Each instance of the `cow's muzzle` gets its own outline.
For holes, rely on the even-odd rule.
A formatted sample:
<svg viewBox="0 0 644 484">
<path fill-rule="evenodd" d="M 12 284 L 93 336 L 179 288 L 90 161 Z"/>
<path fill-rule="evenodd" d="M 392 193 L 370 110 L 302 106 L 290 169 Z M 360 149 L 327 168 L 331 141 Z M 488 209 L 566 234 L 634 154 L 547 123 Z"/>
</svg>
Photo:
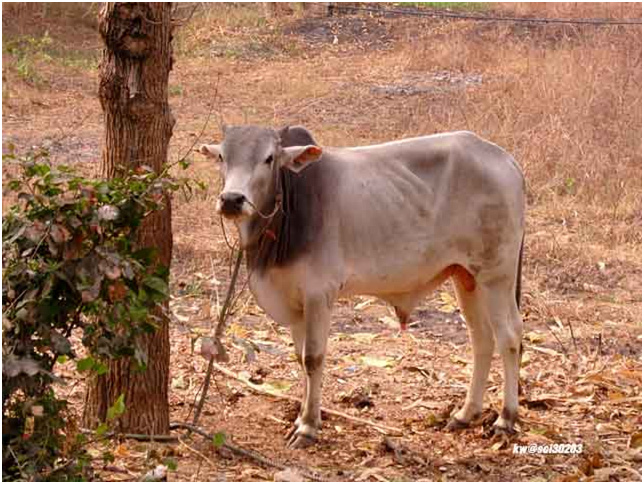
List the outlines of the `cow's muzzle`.
<svg viewBox="0 0 644 484">
<path fill-rule="evenodd" d="M 225 192 L 220 194 L 218 208 L 222 215 L 229 218 L 235 218 L 244 214 L 244 203 L 247 201 L 245 195 L 237 192 Z"/>
</svg>

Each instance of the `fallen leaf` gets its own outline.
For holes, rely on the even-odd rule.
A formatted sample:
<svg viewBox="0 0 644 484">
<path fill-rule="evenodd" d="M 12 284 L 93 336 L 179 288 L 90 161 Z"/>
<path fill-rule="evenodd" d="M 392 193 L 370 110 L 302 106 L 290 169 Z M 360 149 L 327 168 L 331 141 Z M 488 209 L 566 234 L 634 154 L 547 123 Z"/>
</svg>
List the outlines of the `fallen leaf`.
<svg viewBox="0 0 644 484">
<path fill-rule="evenodd" d="M 531 331 L 524 334 L 525 338 L 532 343 L 539 343 L 544 341 L 544 335 L 540 333 L 535 331 Z"/>
<path fill-rule="evenodd" d="M 174 312 L 173 315 L 178 322 L 185 323 L 187 322 L 191 319 L 187 316 L 184 316 L 178 313 Z"/>
<path fill-rule="evenodd" d="M 273 479 L 276 482 L 304 482 L 304 477 L 297 469 L 291 468 L 287 468 L 283 470 L 276 472 Z"/>
<path fill-rule="evenodd" d="M 358 360 L 364 365 L 382 368 L 393 367 L 395 363 L 394 359 L 386 357 L 363 356 Z"/>
<path fill-rule="evenodd" d="M 526 345 L 526 348 L 552 356 L 558 356 L 562 354 L 560 353 L 555 350 L 548 348 L 530 345 Z"/>
<path fill-rule="evenodd" d="M 445 313 L 454 313 L 457 309 L 457 303 L 455 299 L 449 293 L 445 292 L 440 292 L 439 297 L 442 303 L 442 305 L 438 307 L 438 310 Z"/>
<path fill-rule="evenodd" d="M 255 386 L 266 391 L 281 394 L 286 392 L 292 387 L 293 383 L 289 381 L 283 380 L 272 380 L 270 381 L 266 381 L 260 385 Z"/>
<path fill-rule="evenodd" d="M 355 311 L 359 311 L 362 310 L 372 304 L 375 300 L 371 298 L 366 300 L 365 300 L 355 305 L 353 308 Z"/>
<path fill-rule="evenodd" d="M 641 448 L 642 446 L 642 432 L 640 431 L 634 433 L 630 435 L 628 447 L 632 449 Z"/>
<path fill-rule="evenodd" d="M 172 379 L 171 386 L 172 389 L 182 389 L 186 387 L 185 381 L 183 375 L 179 375 L 178 377 Z"/>
<path fill-rule="evenodd" d="M 374 339 L 378 336 L 377 334 L 369 333 L 355 333 L 351 335 L 350 335 L 352 339 L 356 339 L 355 340 L 360 342 L 369 344 L 373 342 Z"/>
<path fill-rule="evenodd" d="M 115 449 L 113 453 L 116 457 L 124 458 L 130 456 L 130 453 L 127 447 L 123 444 L 119 444 Z"/>
<path fill-rule="evenodd" d="M 209 319 L 211 316 L 211 305 L 209 300 L 205 300 L 207 301 L 204 301 L 201 307 L 200 312 L 199 314 L 201 318 L 205 319 Z"/>
<path fill-rule="evenodd" d="M 384 316 L 380 318 L 379 317 L 379 321 L 387 326 L 391 328 L 397 329 L 400 325 L 398 321 L 395 319 L 389 316 Z"/>
<path fill-rule="evenodd" d="M 463 358 L 460 356 L 453 354 L 452 353 L 449 357 L 450 361 L 451 361 L 454 363 L 464 364 L 465 365 L 469 363 L 467 359 Z"/>
</svg>

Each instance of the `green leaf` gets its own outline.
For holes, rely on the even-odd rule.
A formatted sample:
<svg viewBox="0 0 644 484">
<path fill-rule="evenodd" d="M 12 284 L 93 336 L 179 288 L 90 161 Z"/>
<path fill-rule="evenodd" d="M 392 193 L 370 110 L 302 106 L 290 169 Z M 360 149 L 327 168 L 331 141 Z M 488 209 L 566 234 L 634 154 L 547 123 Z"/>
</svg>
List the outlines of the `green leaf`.
<svg viewBox="0 0 644 484">
<path fill-rule="evenodd" d="M 172 471 L 176 471 L 178 467 L 178 463 L 177 463 L 176 459 L 175 459 L 171 457 L 168 457 L 163 460 L 163 463 L 168 469 Z"/>
<path fill-rule="evenodd" d="M 158 252 L 156 248 L 152 247 L 143 248 L 138 250 L 134 252 L 133 257 L 141 262 L 146 265 L 151 265 L 155 258 Z"/>
<path fill-rule="evenodd" d="M 95 432 L 98 437 L 103 436 L 109 429 L 107 423 L 102 423 L 96 428 Z"/>
<path fill-rule="evenodd" d="M 108 451 L 104 451 L 102 455 L 102 458 L 105 464 L 109 463 L 114 462 L 115 458 L 115 457 L 112 453 Z"/>
<path fill-rule="evenodd" d="M 110 407 L 107 411 L 107 419 L 112 420 L 120 416 L 124 413 L 126 408 L 124 401 L 125 394 L 121 394 L 117 399 L 113 406 Z"/>
<path fill-rule="evenodd" d="M 148 312 L 147 308 L 139 305 L 133 305 L 129 307 L 128 311 L 131 319 L 136 322 L 144 320 L 148 316 Z"/>
<path fill-rule="evenodd" d="M 93 367 L 93 369 L 99 376 L 107 373 L 108 371 L 108 366 L 101 362 L 97 362 Z"/>
<path fill-rule="evenodd" d="M 93 368 L 95 364 L 95 360 L 90 356 L 80 360 L 77 363 L 77 370 L 83 372 L 81 371 L 86 371 L 91 369 Z"/>
<path fill-rule="evenodd" d="M 150 276 L 144 279 L 143 284 L 147 287 L 165 296 L 169 295 L 168 294 L 168 287 L 166 282 L 162 279 L 154 276 Z"/>
<path fill-rule="evenodd" d="M 226 441 L 226 434 L 223 432 L 217 432 L 213 437 L 213 445 L 217 448 L 219 448 L 223 446 Z"/>
<path fill-rule="evenodd" d="M 68 361 L 69 357 L 66 355 L 59 355 L 57 359 L 57 363 L 62 364 L 66 363 Z"/>
</svg>

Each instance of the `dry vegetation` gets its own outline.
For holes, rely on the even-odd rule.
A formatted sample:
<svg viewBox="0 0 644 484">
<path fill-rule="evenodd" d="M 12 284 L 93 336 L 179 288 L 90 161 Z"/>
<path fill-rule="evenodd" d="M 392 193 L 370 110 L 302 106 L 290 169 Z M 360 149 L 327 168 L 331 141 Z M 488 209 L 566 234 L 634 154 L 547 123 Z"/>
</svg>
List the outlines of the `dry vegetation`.
<svg viewBox="0 0 644 484">
<path fill-rule="evenodd" d="M 324 405 L 404 430 L 394 441 L 400 452 L 387 451 L 378 432 L 335 416 L 326 418 L 320 444 L 310 451 L 287 451 L 280 438 L 297 409 L 291 403 L 256 395 L 234 380 L 219 374 L 201 423 L 213 431 L 225 431 L 231 440 L 294 467 L 305 466 L 339 480 L 531 480 L 641 480 L 641 342 L 642 50 L 640 26 L 535 25 L 353 15 L 325 18 L 315 9 L 270 17 L 258 6 L 221 4 L 199 9 L 177 35 L 175 68 L 170 83 L 171 102 L 177 119 L 171 157 L 183 155 L 201 132 L 211 110 L 202 140 L 217 139 L 220 116 L 229 124 L 305 124 L 323 145 L 357 145 L 450 130 L 470 129 L 506 148 L 523 166 L 529 188 L 523 308 L 527 349 L 523 364 L 522 432 L 509 443 L 486 437 L 492 409 L 499 409 L 500 364 L 495 360 L 486 402 L 490 409 L 482 426 L 452 435 L 440 429 L 446 414 L 463 399 L 471 365 L 466 333 L 447 286 L 423 304 L 408 335 L 396 336 L 390 309 L 365 297 L 340 301 L 325 380 Z M 45 144 L 57 160 L 74 160 L 87 171 L 97 173 L 101 131 L 95 63 L 100 45 L 89 6 L 4 5 L 3 10 L 3 147 L 11 141 L 21 148 Z M 174 420 L 186 420 L 207 364 L 191 345 L 210 330 L 229 277 L 229 252 L 213 209 L 219 179 L 209 163 L 196 158 L 191 172 L 210 183 L 208 193 L 174 202 L 175 256 L 173 270 L 174 301 L 172 410 Z M 241 295 L 229 332 L 234 370 L 247 372 L 269 388 L 299 396 L 298 367 L 290 358 L 288 331 L 269 322 L 247 291 Z M 136 475 L 156 465 L 153 455 L 175 454 L 180 465 L 172 480 L 272 480 L 273 470 L 219 453 L 208 443 L 195 440 L 176 446 L 127 442 L 115 445 L 118 467 Z M 641 4 L 570 4 L 493 4 L 488 11 L 523 16 L 641 18 Z M 512 443 L 583 442 L 582 455 L 512 455 Z M 31 70 L 20 67 L 25 58 L 6 47 L 20 38 L 41 39 L 46 31 L 52 43 L 28 53 Z M 244 338 L 261 349 L 252 363 L 242 363 Z M 70 389 L 73 399 L 82 399 L 82 384 Z M 105 472 L 103 478 L 124 479 L 128 475 Z M 359 411 L 354 404 L 366 401 L 372 404 Z"/>
</svg>

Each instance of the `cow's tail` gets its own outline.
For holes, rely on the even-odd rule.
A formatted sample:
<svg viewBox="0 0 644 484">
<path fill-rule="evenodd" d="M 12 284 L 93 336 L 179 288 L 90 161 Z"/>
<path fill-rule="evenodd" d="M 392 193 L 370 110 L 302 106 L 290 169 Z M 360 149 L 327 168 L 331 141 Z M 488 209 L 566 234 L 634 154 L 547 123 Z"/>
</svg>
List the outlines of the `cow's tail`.
<svg viewBox="0 0 644 484">
<path fill-rule="evenodd" d="M 525 233 L 522 237 L 517 268 L 517 274 L 515 292 L 515 296 L 517 307 L 520 313 L 521 286 L 522 270 L 523 257 L 524 243 Z M 521 364 L 523 353 L 523 344 L 521 340 L 519 350 L 519 365 Z M 518 393 L 523 395 L 523 390 L 521 384 L 520 378 L 519 377 L 518 386 Z"/>
<path fill-rule="evenodd" d="M 515 298 L 518 310 L 520 310 L 521 304 L 520 305 L 521 293 L 521 289 L 522 267 L 523 259 L 524 241 L 525 233 L 522 238 L 519 255 L 517 270 L 516 284 L 515 289 Z"/>
</svg>

